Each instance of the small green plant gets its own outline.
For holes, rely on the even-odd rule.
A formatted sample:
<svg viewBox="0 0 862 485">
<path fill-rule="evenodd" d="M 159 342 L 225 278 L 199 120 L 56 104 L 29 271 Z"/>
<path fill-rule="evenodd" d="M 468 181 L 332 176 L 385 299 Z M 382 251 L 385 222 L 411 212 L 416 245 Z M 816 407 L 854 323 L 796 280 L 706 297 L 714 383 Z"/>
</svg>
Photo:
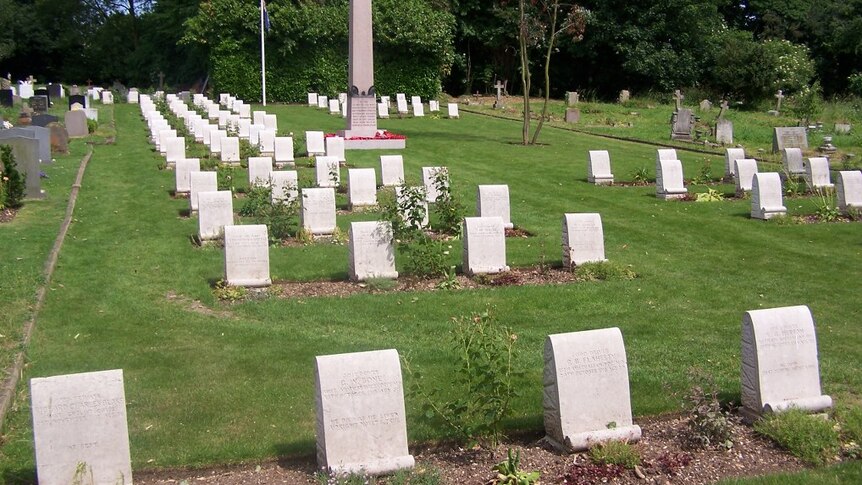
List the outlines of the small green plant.
<svg viewBox="0 0 862 485">
<path fill-rule="evenodd" d="M 88 118 L 87 121 L 88 133 L 91 134 L 95 133 L 98 128 L 98 122 L 95 120 Z"/>
<path fill-rule="evenodd" d="M 507 459 L 499 463 L 492 468 L 497 475 L 488 483 L 498 485 L 530 485 L 538 483 L 541 473 L 536 471 L 528 472 L 520 470 L 520 449 L 514 455 L 511 447 L 507 451 Z"/>
<path fill-rule="evenodd" d="M 589 449 L 589 455 L 592 461 L 598 464 L 605 465 L 619 465 L 631 470 L 636 466 L 640 465 L 641 461 L 640 453 L 634 446 L 625 441 L 616 441 L 612 440 L 597 444 Z"/>
<path fill-rule="evenodd" d="M 92 467 L 85 462 L 79 462 L 76 466 L 74 474 L 72 480 L 72 485 L 90 485 L 95 483 L 93 474 Z"/>
<path fill-rule="evenodd" d="M 611 280 L 628 280 L 636 278 L 637 274 L 630 268 L 610 261 L 604 261 L 602 262 L 591 262 L 583 263 L 574 268 L 574 272 L 578 279 L 586 281 Z"/>
<path fill-rule="evenodd" d="M 503 437 L 502 420 L 509 415 L 511 400 L 521 393 L 512 383 L 518 373 L 512 368 L 517 337 L 508 327 L 498 324 L 487 309 L 486 312 L 453 318 L 452 334 L 455 354 L 451 390 L 455 397 L 444 396 L 441 389 L 425 389 L 421 372 L 412 368 L 409 358 L 402 357 L 403 368 L 410 377 L 409 391 L 422 400 L 425 416 L 430 419 L 437 417 L 458 434 L 469 444 L 475 443 L 494 448 Z"/>
<path fill-rule="evenodd" d="M 691 180 L 691 184 L 700 185 L 706 184 L 712 182 L 713 178 L 712 169 L 711 165 L 712 163 L 711 159 L 705 157 L 704 162 L 701 168 L 699 174 Z"/>
<path fill-rule="evenodd" d="M 421 233 L 416 235 L 415 239 L 410 244 L 403 246 L 403 250 L 407 257 L 405 264 L 405 270 L 410 274 L 425 278 L 431 278 L 441 276 L 445 276 L 450 266 L 447 262 L 448 251 L 444 242 L 434 239 L 425 233 Z"/>
<path fill-rule="evenodd" d="M 309 245 L 314 243 L 314 238 L 313 233 L 306 228 L 302 227 L 297 231 L 296 238 L 298 241 L 304 245 Z"/>
<path fill-rule="evenodd" d="M 810 465 L 821 466 L 826 464 L 839 454 L 840 450 L 839 436 L 832 421 L 821 416 L 811 416 L 798 409 L 791 409 L 780 413 L 768 415 L 754 424 L 755 431 L 771 439 L 794 455 Z"/>
<path fill-rule="evenodd" d="M 239 211 L 239 215 L 245 217 L 262 216 L 271 205 L 271 187 L 265 185 L 255 184 L 246 193 L 245 203 Z"/>
<path fill-rule="evenodd" d="M 335 227 L 335 228 L 331 236 L 331 243 L 337 245 L 343 245 L 347 243 L 348 239 L 348 233 L 343 230 L 339 227 Z"/>
<path fill-rule="evenodd" d="M 18 208 L 23 204 L 26 188 L 26 183 L 23 175 L 18 171 L 16 161 L 10 146 L 2 145 L 0 148 L 0 165 L 2 165 L 2 172 L 0 172 L 0 185 L 2 185 L 2 190 L 0 192 L 5 197 L 0 200 L 0 208 Z"/>
<path fill-rule="evenodd" d="M 844 455 L 854 459 L 862 458 L 862 407 L 856 406 L 848 406 L 844 405 L 835 409 L 835 418 L 840 422 L 840 434 L 842 441 L 842 451 Z"/>
<path fill-rule="evenodd" d="M 784 181 L 784 192 L 786 196 L 790 197 L 799 196 L 805 193 L 805 186 L 803 181 L 794 175 L 786 171 L 785 171 L 783 179 Z"/>
<path fill-rule="evenodd" d="M 706 193 L 698 193 L 696 196 L 696 202 L 710 202 L 721 201 L 725 199 L 722 193 L 716 189 L 708 188 Z"/>
<path fill-rule="evenodd" d="M 465 209 L 461 203 L 452 192 L 449 172 L 446 167 L 441 167 L 434 172 L 432 182 L 435 189 L 438 193 L 434 206 L 434 211 L 437 223 L 435 229 L 444 234 L 456 237 L 460 237 L 462 228 L 462 223 L 465 213 Z"/>
<path fill-rule="evenodd" d="M 646 185 L 654 181 L 649 175 L 649 171 L 646 167 L 642 167 L 632 172 L 632 179 L 633 183 L 640 185 Z"/>
<path fill-rule="evenodd" d="M 820 221 L 827 222 L 833 222 L 838 220 L 841 214 L 837 206 L 834 202 L 834 194 L 831 188 L 816 187 L 814 191 L 816 197 L 815 201 L 817 208 L 815 213 Z"/>
<path fill-rule="evenodd" d="M 696 448 L 705 448 L 713 446 L 729 449 L 734 446 L 730 413 L 723 409 L 718 398 L 718 389 L 713 377 L 698 367 L 694 367 L 688 370 L 688 378 L 691 386 L 684 398 L 684 406 L 688 417 L 689 445 Z"/>
<path fill-rule="evenodd" d="M 229 190 L 233 193 L 236 192 L 235 182 L 236 172 L 235 167 L 228 165 L 219 165 L 217 169 L 217 178 L 218 190 Z"/>
<path fill-rule="evenodd" d="M 434 287 L 442 290 L 456 290 L 461 288 L 461 285 L 457 278 L 456 266 L 452 265 L 454 266 L 450 266 L 449 270 L 445 272 L 444 278 Z"/>
<path fill-rule="evenodd" d="M 229 285 L 225 280 L 219 280 L 215 285 L 213 291 L 214 294 L 218 300 L 232 303 L 244 300 L 249 293 L 245 287 Z"/>
</svg>

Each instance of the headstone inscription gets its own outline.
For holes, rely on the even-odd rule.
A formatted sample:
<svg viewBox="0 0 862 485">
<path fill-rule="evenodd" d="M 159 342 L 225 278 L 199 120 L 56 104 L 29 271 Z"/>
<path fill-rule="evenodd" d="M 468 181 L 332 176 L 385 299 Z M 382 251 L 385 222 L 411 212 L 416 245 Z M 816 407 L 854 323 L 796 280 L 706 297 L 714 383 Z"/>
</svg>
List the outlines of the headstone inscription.
<svg viewBox="0 0 862 485">
<path fill-rule="evenodd" d="M 808 149 L 808 144 L 807 133 L 805 127 L 775 127 L 773 141 L 773 153 L 777 153 L 786 148 L 791 148 Z"/>
<path fill-rule="evenodd" d="M 619 328 L 606 328 L 561 334 L 549 335 L 545 341 L 544 356 L 544 422 L 548 441 L 557 448 L 566 452 L 586 450 L 598 443 L 609 441 L 639 441 L 642 431 L 632 420 L 627 360 L 622 334 Z"/>
<path fill-rule="evenodd" d="M 389 104 L 387 103 L 386 103 L 381 102 L 377 103 L 377 116 L 382 119 L 388 119 L 389 117 Z"/>
<path fill-rule="evenodd" d="M 269 262 L 269 246 L 267 226 L 260 223 L 260 225 L 230 225 L 224 227 L 224 254 L 225 278 L 228 284 L 233 286 L 254 287 L 263 287 L 271 285 Z"/>
<path fill-rule="evenodd" d="M 506 266 L 506 254 L 505 231 L 502 218 L 497 217 L 465 217 L 463 232 L 464 236 L 463 261 L 464 271 L 471 276 L 478 274 L 493 274 L 508 271 L 510 267 Z"/>
<path fill-rule="evenodd" d="M 317 465 L 337 474 L 357 473 L 382 474 L 412 468 L 415 462 L 408 450 L 406 426 L 406 419 L 400 363 L 397 351 L 391 349 L 375 351 L 319 356 L 315 360 L 315 394 L 317 425 Z"/>
<path fill-rule="evenodd" d="M 49 106 L 48 97 L 43 95 L 35 95 L 28 99 L 29 106 L 37 113 L 47 113 Z"/>
<path fill-rule="evenodd" d="M 502 219 L 505 228 L 510 229 L 514 227 L 510 215 L 510 202 L 508 185 L 479 185 L 477 188 L 477 217 L 498 217 Z"/>
<path fill-rule="evenodd" d="M 563 251 L 563 262 L 565 266 L 570 267 L 589 262 L 601 262 L 606 261 L 604 247 L 603 228 L 600 213 L 570 213 L 564 214 L 563 221 L 562 243 Z"/>
<path fill-rule="evenodd" d="M 381 186 L 396 186 L 404 184 L 404 176 L 403 155 L 380 155 L 381 175 Z"/>
<path fill-rule="evenodd" d="M 351 281 L 364 281 L 371 278 L 383 278 L 394 279 L 398 277 L 395 265 L 395 258 L 391 223 L 387 221 L 366 221 L 362 222 L 352 222 L 349 234 L 349 273 Z"/>
<path fill-rule="evenodd" d="M 376 176 L 374 168 L 366 168 L 362 169 L 348 169 L 348 200 L 351 209 L 364 206 L 373 206 L 377 204 L 376 189 Z"/>
<path fill-rule="evenodd" d="M 275 147 L 276 130 L 270 130 L 266 129 L 259 132 L 258 145 L 260 152 L 260 156 L 267 156 L 274 157 Z"/>
<path fill-rule="evenodd" d="M 846 214 L 850 211 L 858 211 L 862 210 L 862 171 L 839 171 L 837 178 L 837 185 L 836 189 L 837 207 L 842 213 Z"/>
<path fill-rule="evenodd" d="M 211 192 L 203 191 L 198 194 L 198 208 L 199 236 L 201 240 L 208 240 L 217 239 L 223 235 L 225 225 L 226 227 L 234 224 L 233 216 L 232 191 L 215 191 Z"/>
<path fill-rule="evenodd" d="M 741 414 L 750 421 L 765 413 L 778 413 L 794 408 L 809 412 L 819 412 L 832 407 L 832 398 L 821 393 L 816 331 L 812 313 L 806 305 L 747 311 L 742 321 L 742 346 L 741 361 L 742 405 Z"/>
<path fill-rule="evenodd" d="M 611 170 L 609 152 L 606 150 L 590 150 L 588 162 L 588 181 L 597 185 L 612 184 L 615 179 Z"/>
<path fill-rule="evenodd" d="M 63 485 L 86 482 L 96 485 L 124 485 L 133 483 L 131 464 L 123 375 L 122 370 L 110 370 L 30 379 L 31 405 L 37 473 L 39 485 Z"/>
<path fill-rule="evenodd" d="M 239 138 L 226 135 L 226 132 L 222 132 L 221 145 L 220 149 L 221 161 L 225 163 L 231 163 L 235 164 L 241 162 L 240 153 Z"/>
<path fill-rule="evenodd" d="M 752 180 L 751 211 L 751 217 L 757 219 L 767 220 L 776 216 L 786 214 L 786 209 L 783 205 L 782 198 L 782 182 L 779 174 L 775 172 L 769 172 L 767 173 L 754 173 Z"/>
<path fill-rule="evenodd" d="M 334 188 L 306 188 L 301 190 L 301 207 L 300 218 L 303 229 L 314 235 L 329 235 L 333 233 L 336 227 L 336 215 L 335 192 Z"/>
</svg>

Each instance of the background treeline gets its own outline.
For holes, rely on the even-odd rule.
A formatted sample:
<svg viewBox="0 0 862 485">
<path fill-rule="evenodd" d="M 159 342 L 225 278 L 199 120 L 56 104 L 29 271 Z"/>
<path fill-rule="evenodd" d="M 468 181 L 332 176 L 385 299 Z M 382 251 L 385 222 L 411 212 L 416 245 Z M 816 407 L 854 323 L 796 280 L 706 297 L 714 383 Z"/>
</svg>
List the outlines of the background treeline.
<svg viewBox="0 0 862 485">
<path fill-rule="evenodd" d="M 779 88 L 791 95 L 812 85 L 827 95 L 862 95 L 862 0 L 582 0 L 579 5 L 588 10 L 583 37 L 558 35 L 550 68 L 552 95 L 560 97 L 565 90 L 577 89 L 598 98 L 613 99 L 621 89 L 665 93 L 677 88 L 690 88 L 751 101 L 768 98 Z M 157 85 L 160 71 L 169 86 L 190 86 L 207 80 L 217 90 L 234 92 L 247 99 L 260 99 L 259 17 L 258 0 L 0 0 L 0 73 L 18 79 L 32 74 L 43 80 L 116 82 L 143 87 Z M 490 92 L 495 79 L 508 80 L 508 91 L 520 92 L 519 24 L 529 31 L 532 73 L 542 76 L 545 50 L 552 31 L 547 12 L 557 4 L 564 14 L 569 5 L 560 2 L 533 0 L 374 0 L 376 90 L 381 93 L 401 91 L 428 97 L 438 94 L 441 88 L 451 94 Z M 347 0 L 268 0 L 272 29 L 267 35 L 268 98 L 300 102 L 308 89 L 332 94 L 346 89 Z M 533 83 L 535 96 L 545 84 Z"/>
</svg>

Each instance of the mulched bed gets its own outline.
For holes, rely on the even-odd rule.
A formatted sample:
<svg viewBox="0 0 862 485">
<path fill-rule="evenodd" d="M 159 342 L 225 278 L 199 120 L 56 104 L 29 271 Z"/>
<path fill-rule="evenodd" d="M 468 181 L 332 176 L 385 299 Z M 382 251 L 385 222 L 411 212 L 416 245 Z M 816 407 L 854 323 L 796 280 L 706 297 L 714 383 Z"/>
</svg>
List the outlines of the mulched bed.
<svg viewBox="0 0 862 485">
<path fill-rule="evenodd" d="M 507 449 L 521 450 L 521 470 L 542 472 L 541 484 L 578 484 L 607 483 L 624 485 L 645 484 L 680 484 L 693 485 L 710 484 L 729 477 L 740 477 L 801 470 L 805 467 L 795 458 L 780 450 L 771 442 L 755 434 L 751 428 L 738 423 L 732 424 L 734 444 L 733 449 L 690 449 L 687 445 L 687 421 L 677 414 L 637 419 L 643 431 L 643 439 L 635 446 L 642 458 L 642 464 L 635 470 L 620 470 L 614 466 L 593 466 L 585 454 L 565 455 L 552 450 L 536 434 L 517 437 L 508 440 L 493 450 L 462 448 L 452 444 L 416 445 L 410 448 L 416 459 L 416 470 L 435 468 L 447 484 L 486 484 L 495 475 L 490 471 L 495 464 L 505 459 Z M 308 457 L 199 470 L 135 471 L 135 483 L 144 485 L 188 483 L 236 485 L 241 484 L 305 484 L 320 483 L 314 476 L 317 470 L 314 457 Z M 384 478 L 368 483 L 387 483 Z M 567 474 L 570 480 L 562 481 Z"/>
<path fill-rule="evenodd" d="M 7 208 L 0 210 L 0 223 L 5 223 L 10 222 L 14 219 L 17 214 L 17 209 Z"/>
</svg>

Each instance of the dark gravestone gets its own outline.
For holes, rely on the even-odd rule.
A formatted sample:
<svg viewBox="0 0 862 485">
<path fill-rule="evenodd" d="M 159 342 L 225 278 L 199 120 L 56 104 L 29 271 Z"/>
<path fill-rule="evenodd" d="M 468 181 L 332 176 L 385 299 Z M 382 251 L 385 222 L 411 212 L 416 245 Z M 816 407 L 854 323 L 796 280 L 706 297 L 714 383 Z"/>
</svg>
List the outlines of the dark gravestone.
<svg viewBox="0 0 862 485">
<path fill-rule="evenodd" d="M 61 84 L 50 84 L 48 87 L 48 91 L 50 99 L 58 100 L 64 97 L 64 92 L 63 88 Z"/>
<path fill-rule="evenodd" d="M 37 160 L 49 165 L 52 161 L 51 156 L 50 130 L 44 127 L 32 126 L 25 126 L 23 127 L 16 127 L 4 130 L 0 130 L 0 138 L 23 137 L 34 139 L 38 142 L 37 156 Z"/>
<path fill-rule="evenodd" d="M 49 105 L 48 97 L 44 95 L 35 95 L 28 100 L 29 106 L 37 113 L 45 113 L 48 111 Z"/>
<path fill-rule="evenodd" d="M 696 120 L 691 110 L 689 109 L 680 109 L 672 115 L 672 128 L 671 139 L 678 140 L 692 141 L 692 130 Z"/>
<path fill-rule="evenodd" d="M 64 121 L 68 133 L 71 138 L 85 137 L 88 136 L 88 124 L 85 111 L 81 110 L 77 110 L 75 111 L 69 111 L 65 114 Z"/>
<path fill-rule="evenodd" d="M 805 127 L 774 127 L 773 149 L 773 153 L 777 153 L 786 148 L 798 148 L 807 149 L 808 147 L 807 133 Z"/>
<path fill-rule="evenodd" d="M 67 131 L 64 126 L 57 122 L 55 122 L 48 125 L 47 127 L 50 131 L 51 148 L 53 153 L 59 153 L 68 154 L 68 146 L 69 136 Z"/>
<path fill-rule="evenodd" d="M 12 107 L 14 103 L 14 92 L 10 89 L 2 89 L 0 92 L 0 106 L 7 107 Z"/>
<path fill-rule="evenodd" d="M 46 88 L 39 88 L 34 90 L 34 96 L 44 96 L 46 97 L 48 102 L 48 106 L 50 107 L 51 101 L 51 97 L 48 89 Z"/>
<path fill-rule="evenodd" d="M 86 95 L 74 94 L 69 96 L 68 100 L 70 110 L 72 109 L 72 105 L 76 103 L 80 104 L 82 108 L 87 108 L 88 104 Z"/>
<path fill-rule="evenodd" d="M 46 114 L 38 114 L 40 115 L 33 116 L 31 120 L 31 125 L 35 126 L 46 127 L 51 123 L 59 122 L 59 118 L 55 116 Z"/>
<path fill-rule="evenodd" d="M 38 157 L 39 143 L 37 139 L 24 136 L 14 136 L 2 137 L 3 133 L 12 130 L 0 130 L 0 145 L 6 145 L 11 146 L 18 170 L 24 175 L 26 188 L 25 190 L 26 198 L 33 199 L 40 199 L 44 197 L 41 187 L 40 165 Z"/>
</svg>

